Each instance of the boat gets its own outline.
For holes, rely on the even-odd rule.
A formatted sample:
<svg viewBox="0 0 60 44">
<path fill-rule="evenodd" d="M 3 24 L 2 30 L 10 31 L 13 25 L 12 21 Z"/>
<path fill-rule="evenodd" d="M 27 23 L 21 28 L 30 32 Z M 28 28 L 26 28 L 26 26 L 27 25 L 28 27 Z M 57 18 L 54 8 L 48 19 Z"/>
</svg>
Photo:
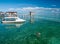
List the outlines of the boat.
<svg viewBox="0 0 60 44">
<path fill-rule="evenodd" d="M 22 23 L 26 21 L 26 20 L 21 19 L 18 17 L 4 17 L 2 21 L 2 23 Z"/>
<path fill-rule="evenodd" d="M 17 16 L 17 12 L 13 12 L 9 11 L 11 12 L 6 12 L 3 19 L 2 18 L 2 23 L 22 23 L 26 21 L 22 19 L 21 19 Z"/>
</svg>

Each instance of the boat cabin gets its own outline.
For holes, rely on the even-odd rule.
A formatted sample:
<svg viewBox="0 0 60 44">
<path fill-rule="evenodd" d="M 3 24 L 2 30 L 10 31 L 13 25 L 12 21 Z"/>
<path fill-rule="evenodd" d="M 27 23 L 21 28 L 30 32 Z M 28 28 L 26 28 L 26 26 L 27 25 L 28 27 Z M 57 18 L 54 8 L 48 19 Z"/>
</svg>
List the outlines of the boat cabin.
<svg viewBox="0 0 60 44">
<path fill-rule="evenodd" d="M 5 12 L 6 16 L 11 17 L 17 17 L 17 12 L 6 12 L 6 14 Z"/>
<path fill-rule="evenodd" d="M 2 20 L 5 21 L 16 21 L 17 17 L 6 17 Z"/>
</svg>

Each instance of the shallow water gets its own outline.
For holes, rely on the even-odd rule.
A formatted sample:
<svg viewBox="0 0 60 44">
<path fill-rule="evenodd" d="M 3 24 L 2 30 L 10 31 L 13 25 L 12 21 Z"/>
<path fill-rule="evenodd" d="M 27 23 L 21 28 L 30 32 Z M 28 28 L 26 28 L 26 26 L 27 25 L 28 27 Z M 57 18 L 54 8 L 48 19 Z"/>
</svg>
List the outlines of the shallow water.
<svg viewBox="0 0 60 44">
<path fill-rule="evenodd" d="M 52 20 L 40 19 L 41 18 L 34 20 L 30 20 L 33 22 L 27 21 L 25 23 L 19 24 L 4 24 L 0 23 L 0 44 L 60 44 L 60 22 L 50 21 Z M 40 33 L 40 35 L 38 34 L 36 33 Z"/>
</svg>

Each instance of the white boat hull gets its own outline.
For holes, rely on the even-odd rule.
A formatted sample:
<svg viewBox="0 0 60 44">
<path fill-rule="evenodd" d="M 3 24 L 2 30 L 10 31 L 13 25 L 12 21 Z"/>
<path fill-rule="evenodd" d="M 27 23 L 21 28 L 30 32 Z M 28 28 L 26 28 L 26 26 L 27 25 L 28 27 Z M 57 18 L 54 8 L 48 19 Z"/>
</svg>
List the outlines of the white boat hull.
<svg viewBox="0 0 60 44">
<path fill-rule="evenodd" d="M 25 20 L 23 21 L 2 21 L 2 23 L 21 23 L 25 22 Z"/>
<path fill-rule="evenodd" d="M 2 21 L 2 23 L 22 23 L 26 21 L 17 17 L 6 17 L 5 16 L 5 20 Z M 6 20 L 7 19 L 10 19 L 13 18 L 17 20 L 11 21 L 13 20 L 9 21 L 11 20 Z"/>
</svg>

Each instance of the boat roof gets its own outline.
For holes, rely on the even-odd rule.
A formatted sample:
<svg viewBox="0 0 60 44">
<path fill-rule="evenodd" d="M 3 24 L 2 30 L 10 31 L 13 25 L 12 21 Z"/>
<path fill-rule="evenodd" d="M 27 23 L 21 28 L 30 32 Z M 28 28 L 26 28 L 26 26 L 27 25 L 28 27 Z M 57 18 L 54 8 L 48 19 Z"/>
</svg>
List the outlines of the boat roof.
<svg viewBox="0 0 60 44">
<path fill-rule="evenodd" d="M 8 13 L 18 13 L 16 12 L 5 12 Z"/>
</svg>

